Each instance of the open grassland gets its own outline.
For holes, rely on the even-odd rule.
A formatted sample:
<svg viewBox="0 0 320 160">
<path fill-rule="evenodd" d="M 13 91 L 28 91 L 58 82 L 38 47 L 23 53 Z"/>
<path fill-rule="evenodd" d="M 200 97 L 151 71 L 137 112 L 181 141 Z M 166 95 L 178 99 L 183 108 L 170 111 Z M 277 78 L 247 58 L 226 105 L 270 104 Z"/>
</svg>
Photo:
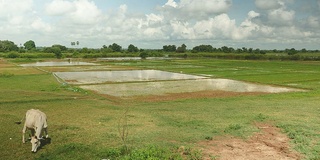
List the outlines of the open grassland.
<svg viewBox="0 0 320 160">
<path fill-rule="evenodd" d="M 111 62 L 98 62 L 103 66 L 114 66 L 107 70 L 123 68 L 152 69 L 198 75 L 204 75 L 215 78 L 225 78 L 256 83 L 301 88 L 309 91 L 292 93 L 245 95 L 226 97 L 203 97 L 157 101 L 123 100 L 101 95 L 72 86 L 59 84 L 52 74 L 40 71 L 32 67 L 24 68 L 3 59 L 0 62 L 0 120 L 1 124 L 0 137 L 1 144 L 0 149 L 1 159 L 145 159 L 152 156 L 161 159 L 194 159 L 201 158 L 198 142 L 225 135 L 237 136 L 245 139 L 259 130 L 254 126 L 254 122 L 261 121 L 280 127 L 288 136 L 291 140 L 292 148 L 303 154 L 305 159 L 320 159 L 320 62 L 262 61 L 226 60 L 202 59 L 143 61 Z M 26 111 L 32 108 L 40 109 L 47 114 L 51 143 L 44 146 L 35 154 L 31 154 L 31 143 L 22 144 L 21 139 L 22 126 L 13 123 L 22 119 Z M 70 67 L 43 67 L 41 69 L 59 71 L 74 70 Z M 122 132 L 127 127 L 129 136 L 122 136 L 126 140 L 124 144 L 119 133 L 119 125 Z M 179 146 L 185 146 L 183 157 L 178 150 Z"/>
</svg>

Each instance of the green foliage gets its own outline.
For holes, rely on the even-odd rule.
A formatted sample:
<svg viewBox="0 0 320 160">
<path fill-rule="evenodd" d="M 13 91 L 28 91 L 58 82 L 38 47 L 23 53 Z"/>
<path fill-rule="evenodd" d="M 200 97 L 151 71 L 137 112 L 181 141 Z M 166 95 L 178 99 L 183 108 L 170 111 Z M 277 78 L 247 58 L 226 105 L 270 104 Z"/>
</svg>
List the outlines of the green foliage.
<svg viewBox="0 0 320 160">
<path fill-rule="evenodd" d="M 64 159 L 97 159 L 97 157 L 92 157 L 92 155 L 96 154 L 96 150 L 93 149 L 93 148 L 83 144 L 77 143 L 68 143 L 70 144 L 65 144 L 61 146 L 57 147 L 57 149 L 50 153 L 41 153 L 39 157 L 34 160 L 45 160 Z"/>
<path fill-rule="evenodd" d="M 277 127 L 281 128 L 285 132 L 295 145 L 296 146 L 295 149 L 301 153 L 305 154 L 306 155 L 311 159 L 315 159 L 320 158 L 319 156 L 320 150 L 320 143 L 315 143 L 309 138 L 311 137 L 317 134 L 318 133 L 314 133 L 307 128 L 307 126 L 303 125 L 295 125 L 280 123 L 282 124 L 277 125 Z"/>
<path fill-rule="evenodd" d="M 62 58 L 62 52 L 60 47 L 56 46 L 54 47 L 48 47 L 44 49 L 44 52 L 48 53 L 52 53 L 56 56 L 55 57 L 59 59 Z"/>
<path fill-rule="evenodd" d="M 11 73 L 10 73 L 0 73 L 0 78 L 9 78 L 13 76 L 15 75 Z"/>
<path fill-rule="evenodd" d="M 268 119 L 269 117 L 265 115 L 264 115 L 261 113 L 259 113 L 255 118 L 256 121 L 261 122 L 262 122 Z"/>
<path fill-rule="evenodd" d="M 294 48 L 290 48 L 292 49 L 286 49 L 286 50 L 289 56 L 290 55 L 294 55 L 298 53 Z"/>
<path fill-rule="evenodd" d="M 15 44 L 14 43 L 14 42 L 6 40 L 2 41 L 0 39 L 0 52 L 4 52 L 17 51 L 19 50 L 18 46 Z"/>
<path fill-rule="evenodd" d="M 163 47 L 163 51 L 166 52 L 176 52 L 176 46 L 174 45 L 164 45 Z"/>
<path fill-rule="evenodd" d="M 128 46 L 128 52 L 138 52 L 139 51 L 138 47 L 135 46 L 131 44 Z"/>
<path fill-rule="evenodd" d="M 126 160 L 156 160 L 173 159 L 183 159 L 177 154 L 172 154 L 171 150 L 167 148 L 163 148 L 156 146 L 152 145 L 144 148 L 133 150 L 129 155 L 124 157 L 123 159 Z"/>
<path fill-rule="evenodd" d="M 41 153 L 39 157 L 35 158 L 36 160 L 71 159 L 105 159 L 128 160 L 170 160 L 168 159 L 181 160 L 185 159 L 194 160 L 200 160 L 202 157 L 201 151 L 192 149 L 189 147 L 180 149 L 174 148 L 162 147 L 154 145 L 150 145 L 145 147 L 133 149 L 128 153 L 124 152 L 123 148 L 99 148 L 78 143 L 70 143 L 64 145 L 58 146 L 57 149 L 51 152 Z"/>
<path fill-rule="evenodd" d="M 21 55 L 19 53 L 15 52 L 11 52 L 5 56 L 7 57 L 5 58 L 17 58 Z"/>
<path fill-rule="evenodd" d="M 177 48 L 176 52 L 179 53 L 185 53 L 186 51 L 186 47 L 188 47 L 184 44 L 181 45 L 181 46 Z"/>
<path fill-rule="evenodd" d="M 110 44 L 108 48 L 112 49 L 114 52 L 121 52 L 122 48 L 121 46 L 115 43 L 114 42 L 111 46 Z"/>
<path fill-rule="evenodd" d="M 56 45 L 52 45 L 52 48 L 59 48 L 61 52 L 62 51 L 66 51 L 67 49 L 67 47 L 59 44 L 54 44 Z"/>
<path fill-rule="evenodd" d="M 242 125 L 238 124 L 230 124 L 229 126 L 224 129 L 224 133 L 229 134 L 236 136 L 243 137 L 244 135 L 244 129 L 243 131 L 244 127 Z"/>
<path fill-rule="evenodd" d="M 36 47 L 35 42 L 31 40 L 30 40 L 24 43 L 24 45 L 25 49 L 30 50 L 37 48 Z"/>
<path fill-rule="evenodd" d="M 239 130 L 243 127 L 242 126 L 238 124 L 231 124 L 223 131 L 226 133 L 228 133 Z"/>
<path fill-rule="evenodd" d="M 144 51 L 145 52 L 141 52 L 139 55 L 139 57 L 143 58 L 141 59 L 146 59 L 148 57 L 148 53 Z"/>
<path fill-rule="evenodd" d="M 112 49 L 105 46 L 99 50 L 103 53 L 112 53 L 114 51 Z"/>
<path fill-rule="evenodd" d="M 210 45 L 198 45 L 200 46 L 195 46 L 192 50 L 193 53 L 204 52 L 213 52 L 214 50 L 212 46 Z"/>
</svg>

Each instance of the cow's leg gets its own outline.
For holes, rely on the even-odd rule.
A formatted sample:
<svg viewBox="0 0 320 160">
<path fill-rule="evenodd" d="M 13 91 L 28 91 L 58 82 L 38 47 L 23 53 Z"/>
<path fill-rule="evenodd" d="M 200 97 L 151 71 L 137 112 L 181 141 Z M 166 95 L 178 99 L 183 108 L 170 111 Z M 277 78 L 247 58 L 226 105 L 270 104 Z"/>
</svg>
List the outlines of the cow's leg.
<svg viewBox="0 0 320 160">
<path fill-rule="evenodd" d="M 48 134 L 47 128 L 44 128 L 43 130 L 46 136 L 44 137 L 48 138 L 49 137 Z"/>
<path fill-rule="evenodd" d="M 37 127 L 35 130 L 35 132 L 34 137 L 35 135 L 38 139 L 43 138 L 41 136 L 42 132 L 42 128 L 41 127 Z"/>
<path fill-rule="evenodd" d="M 25 143 L 25 133 L 27 128 L 25 124 L 22 131 L 22 142 Z"/>
</svg>

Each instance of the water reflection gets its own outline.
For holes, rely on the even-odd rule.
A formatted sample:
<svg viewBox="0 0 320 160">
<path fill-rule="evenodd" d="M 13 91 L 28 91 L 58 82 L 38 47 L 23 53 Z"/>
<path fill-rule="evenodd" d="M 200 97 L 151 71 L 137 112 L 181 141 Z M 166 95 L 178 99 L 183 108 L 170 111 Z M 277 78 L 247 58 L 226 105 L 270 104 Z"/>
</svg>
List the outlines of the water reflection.
<svg viewBox="0 0 320 160">
<path fill-rule="evenodd" d="M 133 70 L 131 71 L 99 71 L 77 72 L 56 72 L 55 74 L 66 81 L 72 84 L 95 84 L 99 83 L 116 82 L 125 82 L 146 81 L 156 81 L 171 80 L 192 79 L 196 79 L 207 78 L 202 76 L 197 76 L 184 74 L 168 72 L 155 70 Z"/>
<path fill-rule="evenodd" d="M 124 97 L 129 96 L 154 95 L 161 95 L 173 93 L 182 93 L 204 91 L 218 91 L 241 92 L 257 92 L 274 93 L 298 91 L 302 91 L 303 90 L 281 87 L 277 87 L 265 85 L 255 84 L 245 82 L 226 79 L 210 79 L 204 76 L 198 76 L 176 73 L 154 70 L 134 70 L 130 71 L 99 71 L 77 72 L 55 72 L 56 75 L 68 83 L 73 84 L 79 84 L 81 88 L 96 91 L 102 94 L 108 94 L 108 95 Z"/>
<path fill-rule="evenodd" d="M 302 91 L 302 90 L 280 87 L 276 87 L 264 85 L 253 84 L 244 82 L 225 79 L 196 79 L 194 80 L 189 80 L 169 81 L 155 82 L 133 83 L 118 83 L 114 84 L 94 85 L 84 85 L 80 86 L 81 88 L 96 91 L 102 94 L 106 94 L 121 97 L 132 96 L 155 95 L 163 95 L 173 93 L 182 93 L 202 91 L 218 91 L 241 92 L 255 92 L 274 93 L 289 92 L 298 91 Z"/>
</svg>

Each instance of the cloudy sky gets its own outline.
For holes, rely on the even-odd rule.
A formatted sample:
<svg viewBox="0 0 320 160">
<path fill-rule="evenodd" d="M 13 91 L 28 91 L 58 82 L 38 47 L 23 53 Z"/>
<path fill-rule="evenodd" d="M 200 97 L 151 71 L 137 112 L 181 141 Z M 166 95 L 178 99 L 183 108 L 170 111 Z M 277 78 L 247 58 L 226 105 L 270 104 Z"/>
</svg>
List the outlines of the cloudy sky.
<svg viewBox="0 0 320 160">
<path fill-rule="evenodd" d="M 71 48 L 71 41 L 80 41 L 80 47 L 98 48 L 114 43 L 121 44 L 125 49 L 130 43 L 140 48 L 160 48 L 164 45 L 174 44 L 178 46 L 184 43 L 190 49 L 196 45 L 207 44 L 217 47 L 228 46 L 238 48 L 242 47 L 268 49 L 302 48 L 313 49 L 320 49 L 320 0 L 0 0 L 0 40 L 10 40 L 19 45 L 29 40 L 34 40 L 37 46 L 50 46 L 54 44 L 61 44 Z"/>
</svg>

